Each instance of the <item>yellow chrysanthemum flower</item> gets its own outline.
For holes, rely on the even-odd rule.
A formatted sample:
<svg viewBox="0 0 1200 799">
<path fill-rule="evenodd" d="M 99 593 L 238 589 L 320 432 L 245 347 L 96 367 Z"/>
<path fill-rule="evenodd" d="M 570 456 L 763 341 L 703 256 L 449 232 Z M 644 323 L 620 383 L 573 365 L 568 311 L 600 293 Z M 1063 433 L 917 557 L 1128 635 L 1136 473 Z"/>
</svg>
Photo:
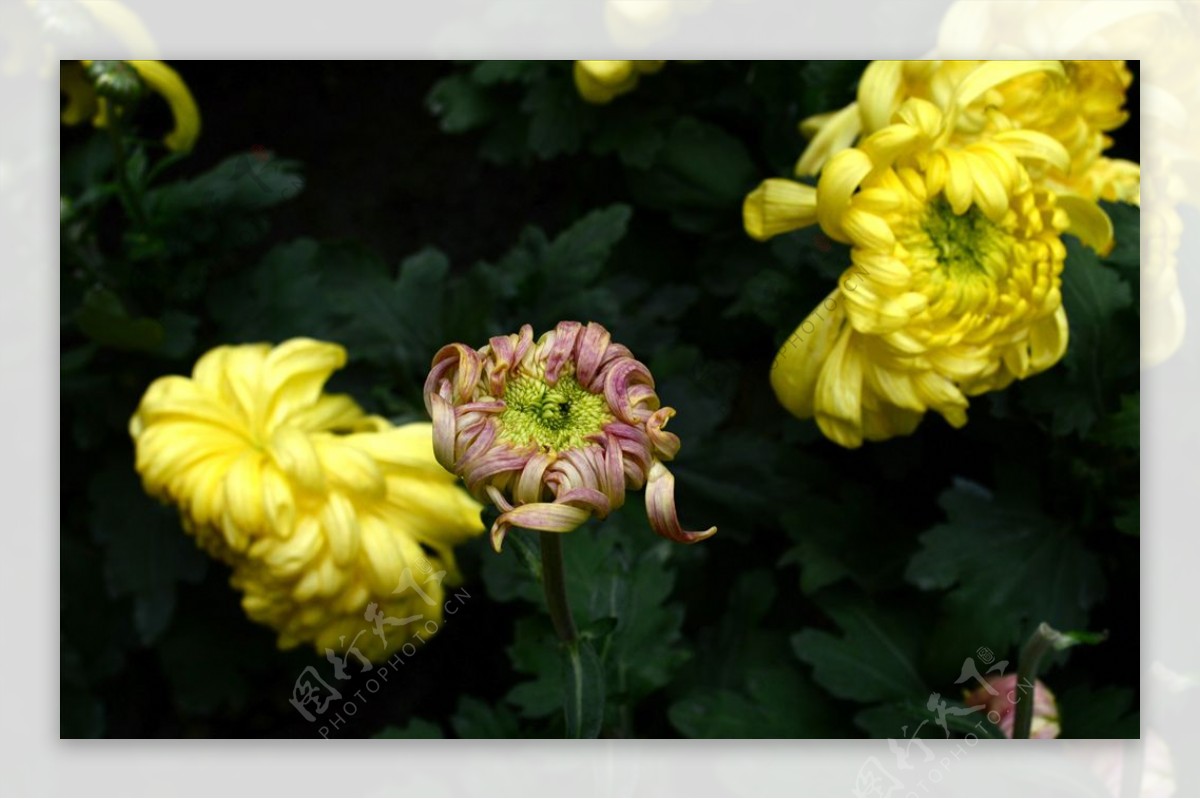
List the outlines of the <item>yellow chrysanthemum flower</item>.
<svg viewBox="0 0 1200 799">
<path fill-rule="evenodd" d="M 174 129 L 164 137 L 164 144 L 169 150 L 185 152 L 192 150 L 200 132 L 200 115 L 196 104 L 187 86 L 178 73 L 161 61 L 149 60 L 132 60 L 110 63 L 127 65 L 142 83 L 167 101 L 174 117 Z M 96 87 L 85 71 L 94 61 L 63 62 L 60 73 L 61 89 L 66 96 L 67 103 L 62 112 L 61 119 L 64 124 L 75 125 L 90 120 L 95 127 L 103 128 L 108 126 L 110 100 L 98 95 Z"/>
<path fill-rule="evenodd" d="M 835 289 L 783 345 L 772 368 L 771 381 L 782 404 L 800 418 L 814 417 L 825 436 L 846 447 L 912 432 L 927 410 L 937 411 L 956 427 L 965 424 L 969 396 L 995 390 L 1048 368 L 1065 353 L 1068 331 L 1059 288 L 1065 250 L 1059 234 L 1070 226 L 1094 242 L 1105 235 L 1104 214 L 1081 201 L 1069 219 L 1051 193 L 1033 183 L 1025 163 L 1063 169 L 1069 158 L 1061 144 L 1045 134 L 1016 128 L 993 111 L 990 137 L 964 145 L 949 144 L 954 119 L 926 100 L 906 100 L 890 124 L 829 160 L 816 188 L 785 180 L 768 180 L 747 198 L 744 211 L 747 231 L 758 239 L 817 223 L 830 238 L 851 245 L 852 263 Z M 970 86 L 950 104 L 959 108 L 973 100 Z"/>
<path fill-rule="evenodd" d="M 574 79 L 578 91 L 585 101 L 597 104 L 606 104 L 617 96 L 629 92 L 636 86 L 641 75 L 653 74 L 662 68 L 665 61 L 600 60 L 586 61 L 574 61 Z"/>
<path fill-rule="evenodd" d="M 1060 142 L 1069 154 L 1069 164 L 1033 174 L 1059 193 L 1071 193 L 1085 198 L 1138 203 L 1140 194 L 1140 168 L 1135 162 L 1104 157 L 1102 153 L 1113 144 L 1107 133 L 1121 126 L 1130 114 L 1123 108 L 1132 76 L 1123 61 L 874 61 L 866 68 L 859 84 L 856 102 L 837 112 L 816 116 L 802 122 L 801 130 L 813 138 L 797 165 L 797 175 L 815 175 L 834 153 L 850 145 L 859 135 L 867 136 L 887 125 L 902 102 L 912 97 L 928 100 L 945 110 L 962 89 L 986 82 L 989 87 L 956 113 L 950 140 L 964 145 L 988 136 L 989 111 L 997 110 L 1016 127 L 1043 132 Z"/>
<path fill-rule="evenodd" d="M 417 423 L 396 427 L 380 417 L 368 416 L 350 397 L 321 391 L 332 372 L 346 363 L 343 347 L 309 339 L 295 339 L 273 348 L 265 344 L 217 347 L 196 363 L 191 377 L 165 376 L 150 385 L 129 425 L 136 445 L 136 466 L 148 493 L 179 506 L 184 525 L 206 551 L 232 566 L 231 584 L 244 593 L 242 606 L 250 618 L 278 629 L 281 649 L 312 641 L 318 651 L 340 651 L 377 617 L 400 629 L 360 639 L 356 645 L 366 656 L 376 660 L 406 642 L 405 628 L 441 618 L 443 576 L 456 577 L 452 547 L 481 532 L 480 507 L 434 459 L 431 424 Z"/>
</svg>

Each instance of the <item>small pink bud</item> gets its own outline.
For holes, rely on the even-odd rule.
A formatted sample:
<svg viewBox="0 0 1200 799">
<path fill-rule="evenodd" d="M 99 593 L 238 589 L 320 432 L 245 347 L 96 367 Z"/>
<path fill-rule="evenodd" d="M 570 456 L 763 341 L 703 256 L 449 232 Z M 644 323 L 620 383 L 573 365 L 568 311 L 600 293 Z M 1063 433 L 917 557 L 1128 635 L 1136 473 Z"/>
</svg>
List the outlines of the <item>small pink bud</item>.
<svg viewBox="0 0 1200 799">
<path fill-rule="evenodd" d="M 982 709 L 986 712 L 989 721 L 996 725 L 1006 737 L 1012 738 L 1017 704 L 1021 701 L 1029 701 L 1029 697 L 1023 697 L 1018 689 L 1017 678 L 1015 674 L 1004 676 L 987 677 L 987 686 L 966 694 L 963 701 L 966 706 Z M 1052 739 L 1058 737 L 1060 730 L 1056 700 L 1045 684 L 1037 679 L 1032 699 L 1034 706 L 1030 738 Z"/>
</svg>

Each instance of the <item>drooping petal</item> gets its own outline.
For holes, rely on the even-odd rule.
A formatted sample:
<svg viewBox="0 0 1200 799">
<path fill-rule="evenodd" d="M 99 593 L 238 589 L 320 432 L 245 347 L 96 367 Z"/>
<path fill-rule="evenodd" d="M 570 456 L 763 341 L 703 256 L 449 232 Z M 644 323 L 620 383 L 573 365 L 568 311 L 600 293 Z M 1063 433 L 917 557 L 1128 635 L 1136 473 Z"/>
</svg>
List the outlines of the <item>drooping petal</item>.
<svg viewBox="0 0 1200 799">
<path fill-rule="evenodd" d="M 660 462 L 655 461 L 651 467 L 646 486 L 646 507 L 651 526 L 659 535 L 680 543 L 695 543 L 710 537 L 718 531 L 715 526 L 702 531 L 685 531 L 679 523 L 675 501 L 674 478 L 670 471 Z"/>
<path fill-rule="evenodd" d="M 491 536 L 494 549 L 499 552 L 508 530 L 513 526 L 540 532 L 571 532 L 588 520 L 592 516 L 589 510 L 569 505 L 541 502 L 524 504 L 516 507 L 497 518 L 492 527 Z"/>
<path fill-rule="evenodd" d="M 792 413 L 801 418 L 812 418 L 814 411 L 814 401 L 817 379 L 834 345 L 841 335 L 845 320 L 844 304 L 836 300 L 838 293 L 835 289 L 821 306 L 834 302 L 834 310 L 819 317 L 814 312 L 802 322 L 780 348 L 770 370 L 771 384 L 780 403 Z"/>
<path fill-rule="evenodd" d="M 167 148 L 175 151 L 188 152 L 193 148 L 200 132 L 201 122 L 198 108 L 186 84 L 174 70 L 161 61 L 145 60 L 133 60 L 128 62 L 147 85 L 166 100 L 171 109 L 174 118 L 175 128 L 163 139 Z"/>
</svg>

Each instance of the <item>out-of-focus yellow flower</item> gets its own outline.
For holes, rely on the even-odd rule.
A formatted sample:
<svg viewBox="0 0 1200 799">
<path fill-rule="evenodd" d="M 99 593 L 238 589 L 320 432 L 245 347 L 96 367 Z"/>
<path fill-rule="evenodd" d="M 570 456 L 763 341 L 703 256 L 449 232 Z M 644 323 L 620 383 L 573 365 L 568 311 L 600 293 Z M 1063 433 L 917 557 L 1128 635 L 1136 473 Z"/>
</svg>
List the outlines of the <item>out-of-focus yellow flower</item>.
<svg viewBox="0 0 1200 799">
<path fill-rule="evenodd" d="M 244 593 L 242 604 L 249 618 L 276 628 L 281 649 L 312 641 L 318 651 L 340 651 L 379 614 L 398 629 L 357 644 L 366 656 L 376 660 L 407 641 L 405 628 L 441 618 L 442 576 L 456 577 L 452 547 L 481 532 L 480 507 L 434 459 L 431 424 L 417 423 L 396 427 L 380 417 L 368 416 L 349 396 L 324 394 L 322 388 L 332 372 L 345 364 L 346 353 L 339 345 L 295 338 L 273 348 L 265 344 L 217 347 L 198 360 L 191 377 L 171 376 L 158 379 L 148 389 L 129 425 L 136 447 L 136 466 L 148 493 L 179 506 L 185 527 L 205 550 L 233 567 L 231 584 Z"/>
<path fill-rule="evenodd" d="M 836 288 L 783 345 L 772 367 L 771 382 L 782 404 L 800 418 L 814 417 L 825 436 L 846 447 L 912 432 L 927 410 L 937 411 L 956 427 L 966 423 L 967 397 L 998 389 L 1052 366 L 1065 352 L 1068 330 L 1059 288 L 1065 251 L 1059 234 L 1068 227 L 1098 248 L 1109 246 L 1112 226 L 1096 205 L 1080 200 L 1069 219 L 1051 193 L 1033 183 L 1025 163 L 1064 169 L 1070 158 L 1061 144 L 1047 135 L 1014 127 L 995 111 L 988 120 L 993 132 L 986 138 L 963 145 L 950 143 L 954 119 L 929 101 L 911 98 L 900 107 L 891 124 L 835 155 L 824 168 L 817 188 L 778 179 L 767 180 L 747 198 L 744 209 L 746 230 L 758 240 L 815 223 L 832 239 L 851 245 L 852 262 Z M 950 101 L 952 109 L 970 102 L 976 85 Z"/>
<path fill-rule="evenodd" d="M 664 61 L 603 60 L 586 61 L 574 61 L 574 80 L 579 93 L 586 101 L 597 104 L 608 103 L 617 96 L 629 92 L 636 86 L 641 75 L 653 74 L 662 68 Z"/>
<path fill-rule="evenodd" d="M 805 119 L 800 128 L 813 138 L 797 165 L 798 175 L 815 175 L 829 158 L 860 135 L 867 136 L 887 125 L 902 102 L 913 97 L 928 100 L 949 112 L 952 98 L 963 96 L 964 89 L 974 95 L 972 101 L 956 111 L 950 141 L 962 145 L 988 136 L 990 112 L 998 111 L 1016 127 L 1043 132 L 1063 144 L 1070 157 L 1065 167 L 1050 167 L 1033 175 L 1055 191 L 1095 199 L 1138 203 L 1140 195 L 1140 172 L 1138 164 L 1101 155 L 1113 143 L 1107 133 L 1121 126 L 1129 116 L 1123 105 L 1132 76 L 1123 61 L 1101 61 L 875 61 L 867 67 L 859 83 L 857 102 L 838 112 Z M 972 88 L 987 82 L 987 90 L 976 92 Z M 996 83 L 995 74 L 1008 77 Z"/>
<path fill-rule="evenodd" d="M 173 114 L 175 128 L 164 137 L 164 146 L 174 151 L 186 152 L 192 150 L 200 132 L 201 122 L 198 108 L 188 88 L 178 73 L 161 61 L 149 60 L 132 60 L 109 63 L 128 66 L 143 84 L 166 100 Z M 60 73 L 61 87 L 68 99 L 60 119 L 64 124 L 73 125 L 89 120 L 97 127 L 107 127 L 110 111 L 110 100 L 98 93 L 96 85 L 86 72 L 92 65 L 105 62 L 84 61 L 80 62 L 63 62 Z"/>
</svg>

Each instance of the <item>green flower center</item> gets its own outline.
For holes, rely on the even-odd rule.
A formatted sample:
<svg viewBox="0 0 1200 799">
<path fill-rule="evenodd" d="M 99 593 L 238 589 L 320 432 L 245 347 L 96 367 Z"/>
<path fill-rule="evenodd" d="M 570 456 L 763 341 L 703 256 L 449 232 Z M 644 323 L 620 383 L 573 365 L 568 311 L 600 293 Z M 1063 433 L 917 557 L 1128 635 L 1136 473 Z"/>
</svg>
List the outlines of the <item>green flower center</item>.
<svg viewBox="0 0 1200 799">
<path fill-rule="evenodd" d="M 584 445 L 589 435 L 600 432 L 604 424 L 611 420 L 604 397 L 587 391 L 572 376 L 562 375 L 554 387 L 535 377 L 520 377 L 509 381 L 503 397 L 506 407 L 498 417 L 499 438 L 520 446 L 532 443 L 554 452 Z"/>
<path fill-rule="evenodd" d="M 982 276 L 998 277 L 1007 264 L 1009 237 L 1003 229 L 986 217 L 978 207 L 972 206 L 963 215 L 956 215 L 946 200 L 940 198 L 930 204 L 921 225 L 935 252 L 938 265 L 952 278 L 959 280 Z"/>
</svg>

